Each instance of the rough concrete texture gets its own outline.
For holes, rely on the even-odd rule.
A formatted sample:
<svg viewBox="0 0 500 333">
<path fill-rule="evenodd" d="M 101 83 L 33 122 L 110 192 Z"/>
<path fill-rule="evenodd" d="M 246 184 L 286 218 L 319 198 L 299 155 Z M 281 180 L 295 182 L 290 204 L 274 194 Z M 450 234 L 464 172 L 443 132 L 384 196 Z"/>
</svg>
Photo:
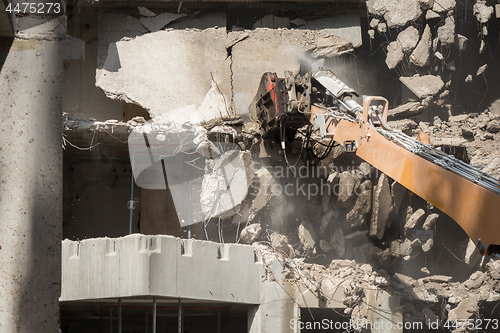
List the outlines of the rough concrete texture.
<svg viewBox="0 0 500 333">
<path fill-rule="evenodd" d="M 434 12 L 441 13 L 447 12 L 455 8 L 456 4 L 456 1 L 454 0 L 435 0 L 432 9 Z"/>
<path fill-rule="evenodd" d="M 411 26 L 410 26 L 398 34 L 397 39 L 397 41 L 401 47 L 403 51 L 403 52 L 408 53 L 412 51 L 417 46 L 419 39 L 419 35 L 418 31 L 415 27 Z"/>
<path fill-rule="evenodd" d="M 440 90 L 444 87 L 444 83 L 440 76 L 426 75 L 424 76 L 404 77 L 400 77 L 400 81 L 404 84 L 419 98 L 424 98 L 428 96 L 433 96 L 440 92 Z"/>
<path fill-rule="evenodd" d="M 370 235 L 379 239 L 383 237 L 387 223 L 388 218 L 391 211 L 392 203 L 389 183 L 388 182 L 388 177 L 383 173 L 379 178 L 377 186 L 374 189 L 373 198 L 372 215 L 370 229 Z"/>
<path fill-rule="evenodd" d="M 439 27 L 438 26 L 438 30 L 437 34 L 438 38 L 441 43 L 441 45 L 446 46 L 454 44 L 455 40 L 455 21 L 454 17 L 450 16 L 448 16 L 445 20 L 445 24 Z"/>
<path fill-rule="evenodd" d="M 394 214 L 398 214 L 399 213 L 401 204 L 405 194 L 406 194 L 406 188 L 402 186 L 402 185 L 395 181 L 391 184 L 391 189 L 392 201 L 393 205 L 391 209 Z"/>
<path fill-rule="evenodd" d="M 311 251 L 315 254 L 315 249 L 317 237 L 316 233 L 312 224 L 308 222 L 306 221 L 308 220 L 303 220 L 299 226 L 298 231 L 298 236 L 301 243 L 305 251 Z"/>
<path fill-rule="evenodd" d="M 347 213 L 346 217 L 347 227 L 358 227 L 364 224 L 366 216 L 371 210 L 372 198 L 372 182 L 369 180 L 365 180 L 359 187 L 357 191 L 359 194 L 356 199 L 355 203 L 351 210 Z"/>
<path fill-rule="evenodd" d="M 42 40 L 37 39 L 44 32 L 38 29 L 35 35 L 24 34 L 25 39 L 14 39 L 0 73 L 0 89 L 2 129 L 0 133 L 0 229 L 0 293 L 2 305 L 0 312 L 0 332 L 59 332 L 59 299 L 61 284 L 61 261 L 62 207 L 62 141 L 63 43 L 54 39 L 49 28 Z"/>
<path fill-rule="evenodd" d="M 425 20 L 429 20 L 441 18 L 440 14 L 433 11 L 434 10 L 428 9 L 430 10 L 427 10 L 425 18 L 427 19 Z"/>
<path fill-rule="evenodd" d="M 150 112 L 151 116 L 157 116 L 177 109 L 181 113 L 192 112 L 193 107 L 205 120 L 217 117 L 222 113 L 226 115 L 229 107 L 227 103 L 231 96 L 230 79 L 230 62 L 227 58 L 226 45 L 226 32 L 222 29 L 208 29 L 203 32 L 175 30 L 171 31 L 161 31 L 144 35 L 131 40 L 124 40 L 110 44 L 107 57 L 102 69 L 96 74 L 96 85 L 104 90 L 107 96 L 111 98 L 124 100 L 129 103 L 138 104 Z M 155 50 L 155 52 L 141 52 L 145 49 Z M 197 61 L 200 57 L 206 60 L 201 63 Z M 196 76 L 196 80 L 185 79 Z"/>
<path fill-rule="evenodd" d="M 260 224 L 256 223 L 247 226 L 243 229 L 240 235 L 240 241 L 244 244 L 249 244 L 253 243 L 253 241 L 259 237 L 262 230 Z"/>
<path fill-rule="evenodd" d="M 402 51 L 401 45 L 398 41 L 394 41 L 389 44 L 387 48 L 387 54 L 386 59 L 385 61 L 389 69 L 393 69 L 398 66 L 399 63 L 403 60 L 404 56 L 403 49 Z"/>
<path fill-rule="evenodd" d="M 402 1 L 396 0 L 368 0 L 366 3 L 369 13 L 373 15 L 383 16 L 389 28 L 396 27 L 403 27 L 409 23 L 417 20 L 422 15 L 422 11 L 418 0 L 406 0 Z"/>
<path fill-rule="evenodd" d="M 432 36 L 431 31 L 429 25 L 426 25 L 420 41 L 410 56 L 410 62 L 418 67 L 422 67 L 427 66 L 430 62 L 430 50 L 432 43 Z"/>
<path fill-rule="evenodd" d="M 424 209 L 419 209 L 413 213 L 408 220 L 404 226 L 404 233 L 406 237 L 411 238 L 412 236 L 412 230 L 415 229 L 421 229 L 426 218 Z"/>
<path fill-rule="evenodd" d="M 360 22 L 360 18 L 358 14 L 348 14 L 346 15 L 336 15 L 333 17 L 323 18 L 309 21 L 305 24 L 300 26 L 299 29 L 315 30 L 340 37 L 350 42 L 354 48 L 362 46 L 362 35 Z"/>
<path fill-rule="evenodd" d="M 492 15 L 494 11 L 493 7 L 491 6 L 487 6 L 486 1 L 477 1 L 473 6 L 473 12 L 479 22 L 484 24 L 488 22 Z"/>
<path fill-rule="evenodd" d="M 407 103 L 399 106 L 395 108 L 388 111 L 388 119 L 407 118 L 422 113 L 423 109 L 420 102 L 409 102 Z"/>
</svg>

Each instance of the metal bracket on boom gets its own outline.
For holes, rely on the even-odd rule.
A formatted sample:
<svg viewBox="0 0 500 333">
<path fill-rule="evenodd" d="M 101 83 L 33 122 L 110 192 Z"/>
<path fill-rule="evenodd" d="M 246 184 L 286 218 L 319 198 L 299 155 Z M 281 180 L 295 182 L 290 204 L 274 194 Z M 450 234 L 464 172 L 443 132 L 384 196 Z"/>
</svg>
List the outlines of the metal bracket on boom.
<svg viewBox="0 0 500 333">
<path fill-rule="evenodd" d="M 343 144 L 343 151 L 346 152 L 356 152 L 357 150 L 357 144 L 355 140 L 345 140 Z"/>
</svg>

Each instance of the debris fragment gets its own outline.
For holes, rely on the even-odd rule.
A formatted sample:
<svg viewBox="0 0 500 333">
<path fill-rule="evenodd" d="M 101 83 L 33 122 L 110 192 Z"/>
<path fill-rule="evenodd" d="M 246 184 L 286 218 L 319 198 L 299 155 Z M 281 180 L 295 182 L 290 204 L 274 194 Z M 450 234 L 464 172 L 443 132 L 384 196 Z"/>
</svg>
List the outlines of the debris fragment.
<svg viewBox="0 0 500 333">
<path fill-rule="evenodd" d="M 449 16 L 445 19 L 445 24 L 439 27 L 438 26 L 437 34 L 438 38 L 442 45 L 446 46 L 454 44 L 455 40 L 455 22 L 453 17 Z"/>
<path fill-rule="evenodd" d="M 404 56 L 403 51 L 398 41 L 393 41 L 395 42 L 391 42 L 387 48 L 387 56 L 385 61 L 389 69 L 393 69 L 403 60 Z"/>
<path fill-rule="evenodd" d="M 479 22 L 483 24 L 487 23 L 491 17 L 494 11 L 494 9 L 492 6 L 488 6 L 486 5 L 487 1 L 477 1 L 473 6 L 473 12 Z"/>
<path fill-rule="evenodd" d="M 373 202 L 372 215 L 370 229 L 370 235 L 379 239 L 382 239 L 390 212 L 392 205 L 392 199 L 389 185 L 387 176 L 383 173 L 379 178 L 377 186 L 374 189 L 373 198 Z"/>
<path fill-rule="evenodd" d="M 415 77 L 400 77 L 400 81 L 407 87 L 419 98 L 424 98 L 428 96 L 433 96 L 437 94 L 444 87 L 444 83 L 440 76 L 426 75 L 425 76 Z"/>
<path fill-rule="evenodd" d="M 411 26 L 409 26 L 409 27 L 402 31 L 397 37 L 397 41 L 401 47 L 403 51 L 403 52 L 408 53 L 412 51 L 417 45 L 419 40 L 419 35 L 418 31 L 415 27 Z"/>
<path fill-rule="evenodd" d="M 432 37 L 431 32 L 429 25 L 426 25 L 421 39 L 415 48 L 410 56 L 410 62 L 416 66 L 423 67 L 429 65 L 430 61 L 430 50 L 432 41 Z"/>
<path fill-rule="evenodd" d="M 247 226 L 241 231 L 240 236 L 240 241 L 244 244 L 251 244 L 260 236 L 262 229 L 260 224 L 259 223 L 255 223 Z"/>
</svg>

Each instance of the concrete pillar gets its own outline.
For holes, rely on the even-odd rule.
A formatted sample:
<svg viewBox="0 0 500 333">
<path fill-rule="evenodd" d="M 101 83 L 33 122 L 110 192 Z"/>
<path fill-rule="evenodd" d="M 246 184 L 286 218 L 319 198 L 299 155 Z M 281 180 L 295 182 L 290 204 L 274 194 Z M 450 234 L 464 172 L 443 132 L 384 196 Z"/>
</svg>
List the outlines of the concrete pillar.
<svg viewBox="0 0 500 333">
<path fill-rule="evenodd" d="M 0 332 L 59 332 L 59 300 L 61 285 L 62 188 L 62 78 L 63 59 L 67 58 L 73 42 L 65 39 L 65 17 L 45 22 L 26 17 L 27 22 L 16 22 L 17 36 L 23 38 L 15 38 L 1 67 L 0 78 L 0 247 Z M 84 47 L 79 42 L 78 47 Z"/>
</svg>

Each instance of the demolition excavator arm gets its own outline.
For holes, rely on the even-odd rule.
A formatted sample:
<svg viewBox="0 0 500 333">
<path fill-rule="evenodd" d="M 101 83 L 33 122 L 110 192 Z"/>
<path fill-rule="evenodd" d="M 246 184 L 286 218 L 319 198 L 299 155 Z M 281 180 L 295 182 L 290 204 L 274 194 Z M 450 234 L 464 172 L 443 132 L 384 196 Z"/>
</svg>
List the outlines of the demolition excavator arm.
<svg viewBox="0 0 500 333">
<path fill-rule="evenodd" d="M 262 79 L 260 88 L 251 106 L 251 116 L 262 125 L 262 133 L 264 137 L 274 130 L 280 130 L 284 127 L 295 128 L 309 123 L 319 130 L 323 137 L 329 137 L 344 147 L 344 151 L 355 154 L 422 198 L 426 200 L 455 220 L 476 244 L 481 254 L 498 253 L 500 248 L 500 187 L 497 179 L 480 170 L 388 126 L 386 122 L 389 102 L 383 97 L 367 97 L 362 108 L 352 97 L 356 93 L 329 71 L 319 70 L 317 72 L 295 77 L 289 72 L 285 72 L 285 79 L 280 79 L 273 73 L 265 73 Z M 281 140 L 284 148 L 286 138 L 282 135 Z"/>
</svg>

